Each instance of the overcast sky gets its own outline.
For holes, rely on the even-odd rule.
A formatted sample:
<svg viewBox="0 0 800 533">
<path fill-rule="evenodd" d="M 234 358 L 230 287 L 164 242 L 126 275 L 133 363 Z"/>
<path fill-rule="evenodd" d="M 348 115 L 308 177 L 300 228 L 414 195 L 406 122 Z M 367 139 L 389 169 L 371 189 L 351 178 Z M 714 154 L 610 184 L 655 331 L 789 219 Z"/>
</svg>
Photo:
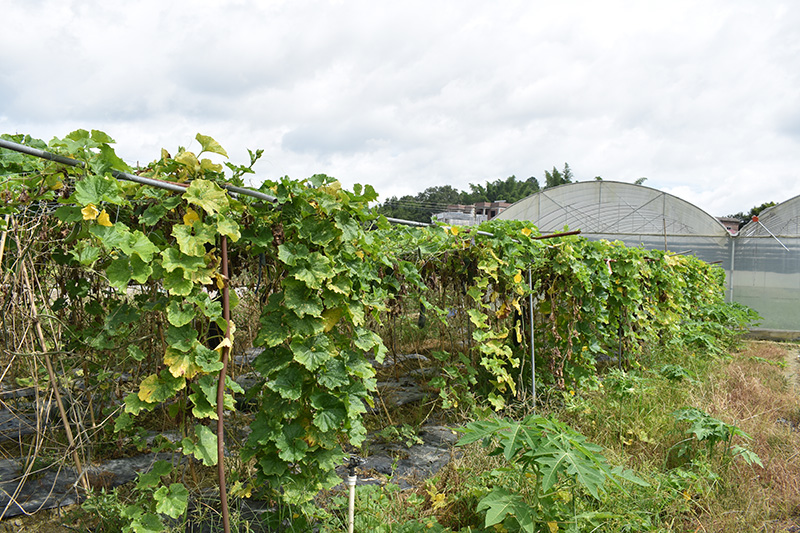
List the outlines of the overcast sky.
<svg viewBox="0 0 800 533">
<path fill-rule="evenodd" d="M 355 183 L 371 183 L 383 198 L 416 193 L 433 185 L 451 185 L 459 189 L 509 176 L 543 178 L 544 170 L 569 163 L 578 181 L 602 178 L 630 182 L 646 176 L 645 185 L 674 194 L 717 216 L 745 210 L 766 201 L 784 201 L 800 193 L 800 3 L 768 0 L 572 1 L 271 1 L 237 0 L 201 1 L 0 0 L 0 133 L 26 133 L 48 140 L 79 128 L 103 130 L 117 140 L 116 152 L 131 164 L 156 160 L 162 147 L 174 152 L 178 145 L 197 150 L 196 132 L 212 136 L 226 148 L 234 164 L 248 161 L 246 149 L 264 148 L 264 156 L 256 166 L 258 182 L 286 175 L 298 178 L 326 172 L 350 187 Z"/>
</svg>

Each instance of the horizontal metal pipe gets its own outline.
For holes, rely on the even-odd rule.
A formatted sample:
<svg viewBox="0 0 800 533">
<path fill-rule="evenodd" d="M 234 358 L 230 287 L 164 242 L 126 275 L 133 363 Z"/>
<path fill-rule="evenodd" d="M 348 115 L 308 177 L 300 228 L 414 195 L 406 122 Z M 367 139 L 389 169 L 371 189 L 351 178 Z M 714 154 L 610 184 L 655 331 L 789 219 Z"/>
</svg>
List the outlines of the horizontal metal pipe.
<svg viewBox="0 0 800 533">
<path fill-rule="evenodd" d="M 0 148 L 4 148 L 59 163 L 75 167 L 85 167 L 85 163 L 80 161 L 2 139 L 0 139 Z M 176 192 L 184 193 L 189 184 L 182 184 L 140 176 L 120 171 L 112 170 L 111 173 L 115 178 L 138 183 Z M 256 191 L 241 187 L 238 187 L 222 183 L 221 187 L 229 191 L 234 195 L 239 194 L 249 196 L 273 203 L 277 200 L 275 197 Z"/>
<path fill-rule="evenodd" d="M 386 217 L 387 221 L 393 224 L 404 225 L 418 227 L 430 227 L 436 225 L 432 223 L 426 223 L 395 218 Z M 547 239 L 581 234 L 581 230 L 576 230 L 572 231 L 532 237 L 530 239 L 539 240 L 543 240 Z M 475 231 L 479 235 L 494 237 L 493 233 L 482 231 Z M 468 228 L 463 231 L 466 233 L 471 233 L 474 231 L 472 230 Z"/>
</svg>

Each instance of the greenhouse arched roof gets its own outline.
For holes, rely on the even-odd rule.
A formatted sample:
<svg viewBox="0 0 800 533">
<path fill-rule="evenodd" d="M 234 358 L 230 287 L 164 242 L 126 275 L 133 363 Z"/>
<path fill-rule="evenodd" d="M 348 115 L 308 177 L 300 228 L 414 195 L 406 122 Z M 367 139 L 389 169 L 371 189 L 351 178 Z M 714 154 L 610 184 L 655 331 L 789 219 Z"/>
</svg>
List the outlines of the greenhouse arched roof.
<svg viewBox="0 0 800 533">
<path fill-rule="evenodd" d="M 729 237 L 728 232 L 718 220 L 693 204 L 667 193 L 645 186 L 613 181 L 599 180 L 566 184 L 539 192 L 517 202 L 498 215 L 498 219 L 515 220 L 530 220 L 544 233 L 560 231 L 566 226 L 586 234 L 642 235 L 687 235 L 717 237 Z"/>
<path fill-rule="evenodd" d="M 770 236 L 770 233 L 775 236 L 782 237 L 795 237 L 800 236 L 800 196 L 796 196 L 761 212 L 758 217 L 758 221 L 750 221 L 740 230 L 739 235 L 745 237 Z"/>
</svg>

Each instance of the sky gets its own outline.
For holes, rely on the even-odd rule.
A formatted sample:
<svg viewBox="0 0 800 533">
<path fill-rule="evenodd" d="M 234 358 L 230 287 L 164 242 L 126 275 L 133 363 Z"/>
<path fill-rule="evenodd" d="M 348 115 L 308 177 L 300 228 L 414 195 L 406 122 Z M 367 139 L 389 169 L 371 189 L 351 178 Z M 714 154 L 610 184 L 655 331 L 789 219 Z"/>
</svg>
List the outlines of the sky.
<svg viewBox="0 0 800 533">
<path fill-rule="evenodd" d="M 781 202 L 800 194 L 800 3 L 771 0 L 479 1 L 142 0 L 134 2 L 107 0 L 0 0 L 0 133 L 25 133 L 48 141 L 80 128 L 102 130 L 115 139 L 117 153 L 131 165 L 157 160 L 161 148 L 199 150 L 196 133 L 212 136 L 226 149 L 233 164 L 248 163 L 247 149 L 265 150 L 255 167 L 255 184 L 286 175 L 301 179 L 321 172 L 338 178 L 344 186 L 371 184 L 383 200 L 446 184 L 465 191 L 469 184 L 515 177 L 544 179 L 544 171 L 569 164 L 577 181 L 602 179 L 629 182 L 646 177 L 645 185 L 676 195 L 715 216 L 732 214 L 769 201 Z"/>
</svg>

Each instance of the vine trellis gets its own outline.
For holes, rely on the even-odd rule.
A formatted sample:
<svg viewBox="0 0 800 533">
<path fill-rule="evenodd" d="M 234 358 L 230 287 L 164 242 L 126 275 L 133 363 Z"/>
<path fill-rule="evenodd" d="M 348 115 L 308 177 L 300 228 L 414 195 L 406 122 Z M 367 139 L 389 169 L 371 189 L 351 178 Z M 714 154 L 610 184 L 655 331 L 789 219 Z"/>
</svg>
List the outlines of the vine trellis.
<svg viewBox="0 0 800 533">
<path fill-rule="evenodd" d="M 346 457 L 343 445 L 359 447 L 366 435 L 363 418 L 376 390 L 374 363 L 388 352 L 381 334 L 398 319 L 413 320 L 451 340 L 432 354 L 441 371 L 429 384 L 447 407 L 469 398 L 487 401 L 499 411 L 526 387 L 525 360 L 535 364 L 546 390 L 570 390 L 596 378 L 596 360 L 619 352 L 619 364 L 633 365 L 651 343 L 685 342 L 679 332 L 722 305 L 722 271 L 691 257 L 589 241 L 568 233 L 547 241 L 527 222 L 491 222 L 477 229 L 435 226 L 398 228 L 369 208 L 378 196 L 369 184 L 346 190 L 333 178 L 318 174 L 305 180 L 266 180 L 256 191 L 243 187 L 262 151 L 251 152 L 248 164 L 214 163 L 228 153 L 210 137 L 197 134 L 198 154 L 181 147 L 140 169 L 131 169 L 113 152 L 113 140 L 103 132 L 79 130 L 47 143 L 21 135 L 5 136 L 0 147 L 25 146 L 24 153 L 0 150 L 4 254 L 0 251 L 4 310 L 21 309 L 21 300 L 45 308 L 39 350 L 26 340 L 26 321 L 15 318 L 3 337 L 5 357 L 27 350 L 32 356 L 58 350 L 60 358 L 79 362 L 86 390 L 97 391 L 88 404 L 114 416 L 114 435 L 132 435 L 160 409 L 181 424 L 182 439 L 170 446 L 200 464 L 218 467 L 223 514 L 226 509 L 223 421 L 237 412 L 234 394 L 246 392 L 226 373 L 231 349 L 264 348 L 252 364 L 262 380 L 251 394 L 260 400 L 239 456 L 257 475 L 234 471 L 232 493 L 238 497 L 266 491 L 288 503 L 302 503 L 342 480 L 334 470 Z M 188 491 L 183 482 L 161 483 L 176 478 L 172 464 L 162 464 L 136 487 L 145 496 L 126 509 L 132 530 L 158 527 L 161 513 L 177 518 L 187 511 Z M 34 265 L 45 290 L 24 294 L 14 289 L 24 277 L 26 261 Z M 140 375 L 135 388 L 122 395 L 120 375 Z M 38 223 L 30 228 L 19 222 L 36 213 Z M 68 445 L 79 469 L 78 443 Z M 55 392 L 65 377 L 49 376 Z M 535 358 L 530 357 L 534 335 L 537 343 Z M 453 339 L 456 328 L 468 338 Z M 86 446 L 86 430 L 76 439 Z"/>
</svg>

